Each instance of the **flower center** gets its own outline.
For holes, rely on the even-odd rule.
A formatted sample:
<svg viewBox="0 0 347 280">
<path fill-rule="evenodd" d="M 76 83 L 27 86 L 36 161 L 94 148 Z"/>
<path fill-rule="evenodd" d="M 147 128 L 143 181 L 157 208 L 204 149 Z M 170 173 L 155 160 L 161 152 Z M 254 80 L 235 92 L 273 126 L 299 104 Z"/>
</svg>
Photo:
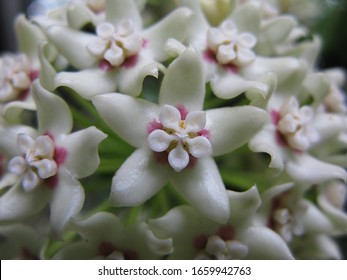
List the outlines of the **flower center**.
<svg viewBox="0 0 347 280">
<path fill-rule="evenodd" d="M 112 24 L 107 22 L 101 23 L 97 26 L 96 31 L 98 38 L 88 44 L 87 48 L 90 53 L 98 57 L 102 60 L 106 61 L 113 67 L 117 67 L 121 65 L 128 59 L 137 55 L 143 45 L 144 40 L 135 30 L 133 22 L 130 19 L 121 21 L 116 27 Z"/>
<path fill-rule="evenodd" d="M 200 236 L 194 240 L 194 244 L 198 251 L 195 259 L 211 259 L 226 260 L 241 259 L 245 257 L 248 253 L 248 246 L 242 242 L 234 239 L 234 229 L 230 226 L 222 226 L 215 234 L 208 236 Z"/>
<path fill-rule="evenodd" d="M 12 173 L 23 176 L 22 181 L 22 185 L 25 191 L 30 191 L 38 187 L 42 180 L 50 178 L 56 174 L 58 169 L 58 163 L 54 160 L 55 150 L 54 141 L 47 135 L 40 136 L 35 139 L 28 135 L 24 134 L 19 134 L 17 138 L 18 147 L 22 155 L 14 157 L 8 164 L 9 169 Z"/>
<path fill-rule="evenodd" d="M 25 92 L 29 89 L 32 81 L 36 77 L 33 77 L 33 73 L 36 72 L 31 69 L 31 65 L 26 55 L 22 54 L 16 55 L 6 55 L 0 59 L 0 102 L 7 102 L 18 99 Z"/>
<path fill-rule="evenodd" d="M 168 154 L 167 158 L 170 165 L 174 170 L 178 172 L 187 167 L 191 160 L 191 156 L 194 158 L 200 158 L 212 155 L 212 147 L 210 142 L 208 139 L 208 132 L 205 128 L 206 124 L 206 114 L 202 111 L 198 111 L 186 113 L 185 109 L 181 106 L 181 111 L 175 107 L 170 105 L 164 105 L 159 114 L 159 120 L 155 120 L 148 125 L 148 132 L 149 130 L 148 140 L 149 148 L 155 152 Z"/>
<path fill-rule="evenodd" d="M 296 200 L 297 196 L 293 197 L 293 195 L 289 190 L 276 197 L 272 201 L 271 209 L 268 222 L 268 226 L 273 230 L 277 232 L 286 242 L 291 242 L 293 235 L 301 235 L 304 229 L 302 219 L 300 218 L 306 210 L 305 206 L 301 204 Z"/>
<path fill-rule="evenodd" d="M 245 32 L 239 34 L 235 25 L 231 20 L 226 20 L 218 27 L 213 27 L 208 29 L 207 36 L 207 49 L 213 53 L 217 62 L 222 65 L 233 65 L 238 67 L 242 67 L 246 66 L 250 64 L 254 61 L 256 57 L 254 53 L 251 49 L 256 45 L 256 38 L 253 34 Z"/>
<path fill-rule="evenodd" d="M 312 123 L 314 113 L 311 107 L 307 106 L 299 107 L 297 100 L 292 96 L 288 101 L 283 104 L 279 112 L 272 112 L 273 119 L 273 123 L 277 126 L 277 131 L 280 135 L 281 139 L 292 148 L 299 151 L 303 151 L 308 149 L 311 145 L 319 140 L 319 135 L 317 131 L 314 127 Z"/>
</svg>

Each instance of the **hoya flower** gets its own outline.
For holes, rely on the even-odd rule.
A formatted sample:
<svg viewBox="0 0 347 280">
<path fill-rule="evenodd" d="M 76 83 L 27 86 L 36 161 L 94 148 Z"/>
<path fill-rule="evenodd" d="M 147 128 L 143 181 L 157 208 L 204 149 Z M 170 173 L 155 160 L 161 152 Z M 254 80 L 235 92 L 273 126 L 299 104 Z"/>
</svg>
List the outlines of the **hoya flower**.
<svg viewBox="0 0 347 280">
<path fill-rule="evenodd" d="M 163 79 L 159 94 L 159 105 L 152 103 L 148 101 L 117 93 L 99 95 L 92 98 L 94 105 L 107 124 L 122 138 L 137 149 L 122 165 L 113 178 L 110 200 L 114 206 L 130 206 L 142 204 L 160 190 L 169 180 L 175 187 L 191 204 L 208 217 L 219 222 L 225 222 L 229 215 L 229 204 L 225 188 L 217 167 L 212 157 L 230 152 L 244 144 L 259 130 L 266 121 L 268 116 L 263 110 L 253 106 L 229 107 L 203 111 L 203 106 L 205 91 L 205 84 L 203 66 L 199 55 L 193 48 L 189 48 L 170 65 Z"/>
<path fill-rule="evenodd" d="M 328 218 L 322 213 L 317 206 L 305 198 L 305 192 L 308 190 L 302 186 L 291 183 L 286 183 L 284 184 L 274 186 L 265 191 L 261 196 L 263 202 L 258 212 L 258 218 L 262 225 L 266 226 L 279 234 L 286 243 L 291 244 L 293 240 L 302 238 L 304 236 L 310 234 L 327 234 L 331 233 L 332 225 Z"/>
<path fill-rule="evenodd" d="M 49 39 L 58 50 L 60 54 L 66 58 L 71 66 L 80 71 L 59 73 L 55 79 L 55 87 L 65 86 L 74 90 L 83 97 L 89 99 L 96 94 L 118 91 L 135 96 L 140 94 L 144 78 L 149 75 L 158 77 L 158 69 L 164 68 L 160 63 L 169 58 L 163 47 L 168 38 L 174 38 L 180 41 L 184 39 L 186 34 L 185 30 L 192 13 L 188 8 L 178 8 L 161 20 L 148 27 L 144 27 L 140 12 L 133 0 L 125 1 L 106 1 L 106 12 L 104 20 L 96 25 L 95 34 L 81 30 L 77 30 L 63 24 L 57 24 L 43 27 Z"/>
<path fill-rule="evenodd" d="M 283 240 L 273 231 L 263 226 L 254 226 L 253 221 L 254 215 L 261 202 L 260 198 L 256 185 L 245 192 L 226 191 L 230 202 L 230 217 L 226 224 L 217 223 L 206 218 L 190 206 L 179 206 L 170 210 L 167 214 L 159 218 L 150 220 L 149 223 L 155 234 L 160 238 L 172 238 L 173 248 L 173 252 L 168 258 L 173 259 L 250 259 L 292 259 L 293 257 L 289 249 Z"/>
<path fill-rule="evenodd" d="M 262 26 L 261 13 L 257 2 L 252 2 L 241 5 L 237 5 L 221 23 L 217 26 L 211 26 L 207 21 L 202 11 L 200 4 L 198 0 L 191 1 L 181 1 L 181 5 L 186 6 L 194 11 L 194 15 L 191 23 L 188 29 L 187 41 L 200 52 L 204 59 L 206 75 L 206 80 L 211 82 L 212 89 L 216 96 L 225 99 L 230 99 L 250 90 L 255 94 L 264 98 L 268 95 L 270 86 L 268 82 L 264 77 L 270 73 L 277 75 L 279 87 L 288 80 L 304 71 L 305 67 L 305 63 L 293 57 L 268 57 L 257 55 L 258 45 L 263 43 L 266 38 L 271 38 L 275 37 L 277 41 L 283 41 L 295 24 L 295 20 L 290 17 L 280 17 L 267 24 L 266 28 Z M 186 48 L 181 44 L 174 40 L 170 40 L 167 44 L 166 49 L 175 53 L 180 53 Z M 268 33 L 272 35 L 268 37 Z"/>
<path fill-rule="evenodd" d="M 82 240 L 78 241 L 66 246 L 53 257 L 55 259 L 91 259 L 126 260 L 153 259 L 157 259 L 171 253 L 172 249 L 172 245 L 170 240 L 161 240 L 154 236 L 154 235 L 145 222 L 139 222 L 124 227 L 121 221 L 117 216 L 110 213 L 104 212 L 99 212 L 84 220 L 72 220 L 70 228 L 75 231 L 81 236 Z"/>
<path fill-rule="evenodd" d="M 265 152 L 271 156 L 271 161 L 269 166 L 276 169 L 280 172 L 284 170 L 292 179 L 303 184 L 312 184 L 321 183 L 328 180 L 335 179 L 346 180 L 346 171 L 339 166 L 324 161 L 315 156 L 313 151 L 318 150 L 321 144 L 334 140 L 337 135 L 346 129 L 345 119 L 336 115 L 325 113 L 321 113 L 312 106 L 305 105 L 301 106 L 296 97 L 286 98 L 278 94 L 274 94 L 270 100 L 267 109 L 271 117 L 271 121 L 249 142 L 249 146 L 252 151 L 259 152 Z"/>
<path fill-rule="evenodd" d="M 0 58 L 0 104 L 1 114 L 5 114 L 6 110 L 10 107 L 16 106 L 20 106 L 29 109 L 35 109 L 35 105 L 30 94 L 31 85 L 33 81 L 38 77 L 38 69 L 36 69 L 28 56 L 23 53 L 19 53 L 17 54 L 3 54 Z"/>
<path fill-rule="evenodd" d="M 37 232 L 31 227 L 21 224 L 14 223 L 16 224 L 2 225 L 0 227 L 0 259 L 3 260 L 19 259 L 24 260 L 36 260 L 40 258 L 40 252 L 42 248 L 45 239 Z"/>
<path fill-rule="evenodd" d="M 59 97 L 43 89 L 38 80 L 33 83 L 33 96 L 37 106 L 38 122 L 39 129 L 33 136 L 19 131 L 16 135 L 17 155 L 8 161 L 8 170 L 17 176 L 17 182 L 6 191 L 0 198 L 0 221 L 11 221 L 30 216 L 42 210 L 49 203 L 51 214 L 50 221 L 53 233 L 57 234 L 61 233 L 68 220 L 79 212 L 84 202 L 84 191 L 78 179 L 92 174 L 99 165 L 98 148 L 99 143 L 105 138 L 105 134 L 94 127 L 90 127 L 83 130 L 71 133 L 72 125 L 72 117 L 66 103 Z"/>
</svg>

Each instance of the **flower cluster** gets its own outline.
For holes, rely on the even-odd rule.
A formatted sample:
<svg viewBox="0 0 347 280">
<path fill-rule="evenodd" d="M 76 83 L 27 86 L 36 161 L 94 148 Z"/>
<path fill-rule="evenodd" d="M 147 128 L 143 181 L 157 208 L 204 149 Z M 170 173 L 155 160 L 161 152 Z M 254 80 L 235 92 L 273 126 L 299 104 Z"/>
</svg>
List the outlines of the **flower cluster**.
<svg viewBox="0 0 347 280">
<path fill-rule="evenodd" d="M 347 110 L 343 89 L 344 73 L 341 69 L 318 70 L 317 62 L 321 41 L 294 15 L 284 14 L 283 1 L 225 0 L 183 0 L 165 4 L 165 15 L 148 14 L 150 4 L 139 0 L 71 0 L 58 7 L 30 16 L 19 15 L 15 23 L 19 46 L 19 52 L 0 56 L 0 258 L 63 259 L 337 259 L 344 258 L 334 238 L 347 234 L 347 215 L 345 211 L 346 186 Z"/>
</svg>

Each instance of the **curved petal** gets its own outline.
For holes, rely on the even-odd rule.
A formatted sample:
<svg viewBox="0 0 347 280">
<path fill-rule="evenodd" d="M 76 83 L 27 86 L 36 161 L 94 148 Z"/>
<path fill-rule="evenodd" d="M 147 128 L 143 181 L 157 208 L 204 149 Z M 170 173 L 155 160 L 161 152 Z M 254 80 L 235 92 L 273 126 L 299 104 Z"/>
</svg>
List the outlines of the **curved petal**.
<svg viewBox="0 0 347 280">
<path fill-rule="evenodd" d="M 85 5 L 77 3 L 75 3 L 71 5 L 70 4 L 66 11 L 66 17 L 68 24 L 72 29 L 79 30 L 89 23 L 95 23 L 93 19 L 93 14 L 89 8 Z"/>
<path fill-rule="evenodd" d="M 328 218 L 311 202 L 307 201 L 306 200 L 304 206 L 308 208 L 307 209 L 304 214 L 303 216 L 303 220 L 305 229 L 305 233 L 309 234 L 316 233 L 327 233 L 327 234 L 331 233 L 333 228 L 332 224 Z"/>
<path fill-rule="evenodd" d="M 15 25 L 16 33 L 20 50 L 28 55 L 32 59 L 34 60 L 34 63 L 38 63 L 38 54 L 37 50 L 40 43 L 47 41 L 47 40 L 43 33 L 38 26 L 29 22 L 24 15 L 20 15 L 16 18 Z"/>
<path fill-rule="evenodd" d="M 138 149 L 127 159 L 113 177 L 110 198 L 111 203 L 116 206 L 133 206 L 141 204 L 158 192 L 169 180 L 172 172 L 167 164 L 161 164 L 156 162 L 153 155 L 153 152 L 147 149 Z"/>
<path fill-rule="evenodd" d="M 213 156 L 221 155 L 230 152 L 248 142 L 263 126 L 268 119 L 268 114 L 264 110 L 251 106 L 239 106 L 241 107 L 223 108 L 214 109 L 206 111 L 207 115 L 207 123 L 206 127 L 209 131 L 210 137 L 209 139 L 212 145 L 213 151 Z"/>
<path fill-rule="evenodd" d="M 321 183 L 325 182 L 329 180 L 340 179 L 346 182 L 347 180 L 347 175 L 346 170 L 338 166 L 331 164 L 318 160 L 307 154 L 297 154 L 293 155 L 293 159 L 288 161 L 286 165 L 286 170 L 289 175 L 295 180 L 300 183 L 304 183 L 311 184 Z"/>
<path fill-rule="evenodd" d="M 36 79 L 33 84 L 33 97 L 37 105 L 38 122 L 39 132 L 44 133 L 50 132 L 54 136 L 62 134 L 67 134 L 71 131 L 72 127 L 72 117 L 68 106 L 63 99 L 56 95 L 44 89 Z"/>
<path fill-rule="evenodd" d="M 187 205 L 182 206 L 179 206 L 172 209 L 163 216 L 156 219 L 149 220 L 149 224 L 155 235 L 162 239 L 172 238 L 174 247 L 174 250 L 169 257 L 171 259 L 193 259 L 198 251 L 194 246 L 194 240 L 200 236 L 214 234 L 220 225 L 210 220 L 203 216 L 192 207 Z"/>
<path fill-rule="evenodd" d="M 31 192 L 25 192 L 21 184 L 17 184 L 9 189 L 9 190 L 0 197 L 0 221 L 10 221 L 18 219 L 22 219 L 30 216 L 37 213 L 44 208 L 47 204 L 49 200 L 51 192 L 44 187 L 40 186 L 35 190 Z"/>
<path fill-rule="evenodd" d="M 237 75 L 231 75 L 227 72 L 225 75 L 212 77 L 211 82 L 211 87 L 215 95 L 220 98 L 225 99 L 230 99 L 238 96 L 246 91 L 250 90 L 265 99 L 266 96 L 269 90 L 269 85 L 261 81 L 257 81 L 247 80 Z"/>
<path fill-rule="evenodd" d="M 40 45 L 39 52 L 39 57 L 41 65 L 40 73 L 39 78 L 41 83 L 43 87 L 52 92 L 55 88 L 54 83 L 54 78 L 56 74 L 56 71 L 49 61 L 48 59 L 48 55 L 50 51 L 51 46 L 48 43 Z"/>
<path fill-rule="evenodd" d="M 186 27 L 189 23 L 190 18 L 192 17 L 192 13 L 190 9 L 183 7 L 176 9 L 162 20 L 153 25 L 146 29 L 142 33 L 144 38 L 148 39 L 148 46 L 153 54 L 153 58 L 157 61 L 163 61 L 168 58 L 168 54 L 164 50 L 164 46 L 167 40 L 171 38 L 181 41 L 185 39 L 187 31 Z"/>
<path fill-rule="evenodd" d="M 51 258 L 54 260 L 89 260 L 93 259 L 94 256 L 95 258 L 95 253 L 92 247 L 89 247 L 85 241 L 80 241 L 67 246 L 62 249 Z"/>
<path fill-rule="evenodd" d="M 95 127 L 90 127 L 83 130 L 75 132 L 66 136 L 57 139 L 56 144 L 58 147 L 62 147 L 66 148 L 66 161 L 64 161 L 63 165 L 74 177 L 78 178 L 82 178 L 90 175 L 96 170 L 99 165 L 100 161 L 98 153 L 98 146 L 101 141 L 106 138 L 106 135 Z"/>
<path fill-rule="evenodd" d="M 64 168 L 60 168 L 58 175 L 58 183 L 55 187 L 52 198 L 50 204 L 51 213 L 50 218 L 50 222 L 52 229 L 52 233 L 58 237 L 62 234 L 64 229 L 70 220 L 72 218 L 77 215 L 82 208 L 84 202 L 85 196 L 84 190 L 79 181 L 75 178 Z"/>
<path fill-rule="evenodd" d="M 133 96 L 137 96 L 141 93 L 142 89 L 142 85 L 144 80 L 147 76 L 152 76 L 158 78 L 159 73 L 159 69 L 163 71 L 163 66 L 153 61 L 153 59 L 149 56 L 147 56 L 148 52 L 147 51 L 143 51 L 136 57 L 136 61 L 134 65 L 123 65 L 115 78 L 118 85 L 118 92 L 129 95 Z"/>
<path fill-rule="evenodd" d="M 112 93 L 110 94 L 105 94 L 94 96 L 92 99 L 94 105 L 102 117 L 112 130 L 130 144 L 136 147 L 142 147 L 147 145 L 147 141 L 148 133 L 147 128 L 150 123 L 158 118 L 159 114 L 159 107 L 156 105 L 148 101 L 116 93 Z"/>
<path fill-rule="evenodd" d="M 198 159 L 195 165 L 191 167 L 188 167 L 173 176 L 172 182 L 179 193 L 189 201 L 191 205 L 208 218 L 219 223 L 226 223 L 230 214 L 230 209 L 228 196 L 218 169 L 214 161 L 210 156 L 206 158 Z"/>
<path fill-rule="evenodd" d="M 205 81 L 204 77 L 203 64 L 199 55 L 193 48 L 188 48 L 177 58 L 169 65 L 166 75 L 164 76 L 160 90 L 159 99 L 159 104 L 167 104 L 175 106 L 180 105 L 184 105 L 188 111 L 198 111 L 202 109 L 205 93 Z"/>
<path fill-rule="evenodd" d="M 140 12 L 137 7 L 135 2 L 132 0 L 122 1 L 124 0 L 114 0 L 112 1 L 106 1 L 106 5 L 105 9 L 106 13 L 106 20 L 116 25 L 121 21 L 127 19 L 131 19 L 131 20 L 135 25 L 138 30 L 142 30 L 142 20 Z"/>
<path fill-rule="evenodd" d="M 53 25 L 47 29 L 47 35 L 57 49 L 69 62 L 73 66 L 79 69 L 83 69 L 92 67 L 98 62 L 98 58 L 94 56 L 88 51 L 86 47 L 90 41 L 95 40 L 95 35 L 90 34 L 70 29 L 66 27 L 57 25 Z"/>
<path fill-rule="evenodd" d="M 179 172 L 187 166 L 189 162 L 189 155 L 187 151 L 183 148 L 181 143 L 177 143 L 179 144 L 174 149 L 169 152 L 168 159 L 170 166 L 177 172 Z"/>
<path fill-rule="evenodd" d="M 243 242 L 248 245 L 248 253 L 247 258 L 252 260 L 257 259 L 271 259 L 284 260 L 293 259 L 292 253 L 286 244 L 281 237 L 271 230 L 267 228 L 263 227 L 256 227 L 254 226 L 247 229 L 240 234 L 239 239 Z"/>
<path fill-rule="evenodd" d="M 229 19 L 233 21 L 236 25 L 239 33 L 246 32 L 250 32 L 256 34 L 257 34 L 259 30 L 261 19 L 261 15 L 260 10 L 259 3 L 255 2 L 256 1 L 252 1 L 241 5 L 233 11 L 233 12 L 229 17 Z"/>
<path fill-rule="evenodd" d="M 100 69 L 89 69 L 76 72 L 61 72 L 56 75 L 54 81 L 55 88 L 63 86 L 70 88 L 76 92 L 82 97 L 89 100 L 95 95 L 106 93 L 113 92 L 117 89 L 117 82 L 115 77 L 115 73 L 111 72 L 106 72 Z"/>
<path fill-rule="evenodd" d="M 319 135 L 319 142 L 323 142 L 325 140 L 332 139 L 336 139 L 338 135 L 342 132 L 345 132 L 347 129 L 347 120 L 345 116 L 337 115 L 339 114 L 325 113 L 320 113 L 315 117 L 314 122 L 314 126 L 317 131 Z"/>
</svg>

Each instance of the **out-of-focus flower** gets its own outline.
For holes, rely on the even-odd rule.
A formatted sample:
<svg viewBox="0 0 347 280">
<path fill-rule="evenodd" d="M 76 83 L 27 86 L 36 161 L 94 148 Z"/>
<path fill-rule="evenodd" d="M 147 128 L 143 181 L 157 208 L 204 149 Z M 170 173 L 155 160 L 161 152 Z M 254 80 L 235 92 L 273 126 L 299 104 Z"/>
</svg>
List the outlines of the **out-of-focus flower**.
<svg viewBox="0 0 347 280">
<path fill-rule="evenodd" d="M 29 135 L 18 130 L 11 134 L 17 139 L 10 139 L 19 146 L 17 155 L 10 159 L 8 164 L 9 170 L 17 176 L 17 182 L 6 191 L 0 198 L 0 221 L 11 221 L 30 216 L 38 212 L 49 203 L 51 211 L 50 221 L 54 234 L 60 234 L 71 217 L 77 214 L 82 207 L 84 200 L 84 190 L 77 179 L 88 176 L 94 172 L 99 165 L 98 148 L 99 143 L 105 138 L 105 134 L 93 126 L 70 134 L 72 127 L 72 117 L 66 103 L 59 97 L 42 88 L 38 80 L 33 83 L 33 95 L 37 108 L 39 129 L 34 135 Z M 10 134 L 3 135 L 8 138 Z M 7 129 L 1 132 L 6 133 Z"/>
<path fill-rule="evenodd" d="M 254 215 L 261 203 L 260 197 L 256 187 L 254 187 L 244 192 L 240 192 L 227 191 L 230 204 L 230 217 L 226 224 L 220 224 L 207 219 L 190 206 L 180 206 L 172 209 L 165 215 L 159 218 L 151 220 L 149 223 L 155 234 L 160 238 L 172 238 L 173 245 L 174 249 L 170 259 L 275 259 L 292 259 L 293 257 L 284 241 L 274 232 L 264 226 L 253 226 Z"/>
<path fill-rule="evenodd" d="M 161 240 L 154 236 L 154 235 L 145 222 L 140 222 L 127 226 L 123 226 L 121 220 L 116 216 L 110 213 L 100 212 L 84 220 L 73 220 L 70 225 L 70 228 L 78 233 L 83 240 L 75 242 L 59 251 L 53 258 L 56 259 L 97 259 L 122 260 L 157 259 L 171 253 L 172 249 L 171 239 Z"/>
</svg>

